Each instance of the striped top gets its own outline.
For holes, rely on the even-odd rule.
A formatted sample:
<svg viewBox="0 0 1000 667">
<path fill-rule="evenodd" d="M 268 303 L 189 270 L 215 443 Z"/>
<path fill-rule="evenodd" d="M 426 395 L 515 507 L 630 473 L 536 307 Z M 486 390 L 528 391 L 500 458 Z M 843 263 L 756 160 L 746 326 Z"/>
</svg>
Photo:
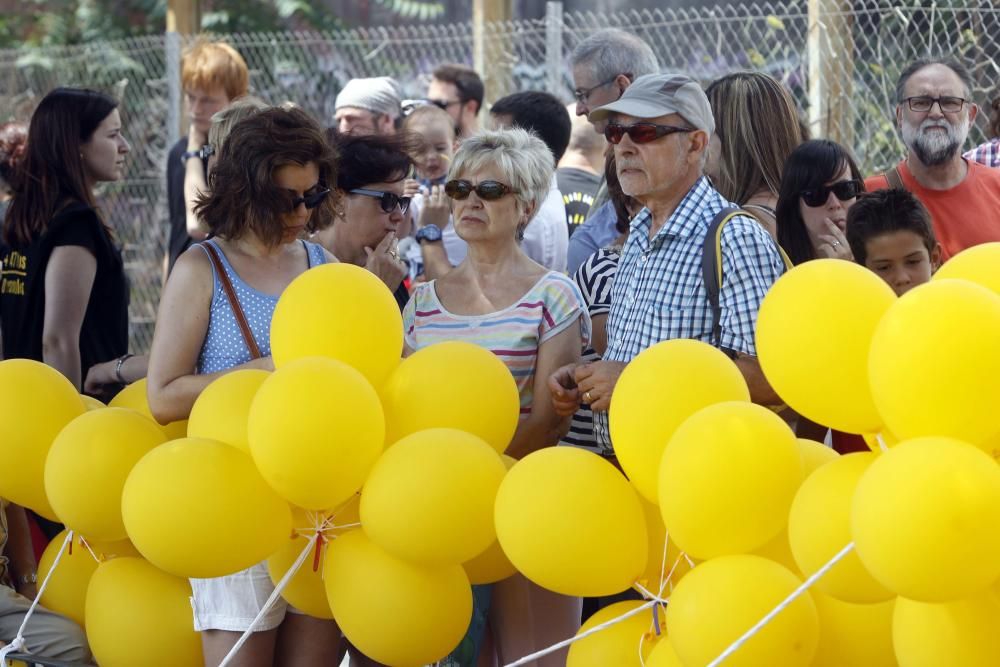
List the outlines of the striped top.
<svg viewBox="0 0 1000 667">
<path fill-rule="evenodd" d="M 439 342 L 460 340 L 469 342 L 490 350 L 502 360 L 512 373 L 519 391 L 521 419 L 530 414 L 533 395 L 533 385 L 539 348 L 545 342 L 579 321 L 581 329 L 581 349 L 590 342 L 590 320 L 578 289 L 571 279 L 560 273 L 552 271 L 546 274 L 524 295 L 509 307 L 489 314 L 461 315 L 449 312 L 438 299 L 433 281 L 418 285 L 403 313 L 406 346 L 415 351 Z"/>
</svg>

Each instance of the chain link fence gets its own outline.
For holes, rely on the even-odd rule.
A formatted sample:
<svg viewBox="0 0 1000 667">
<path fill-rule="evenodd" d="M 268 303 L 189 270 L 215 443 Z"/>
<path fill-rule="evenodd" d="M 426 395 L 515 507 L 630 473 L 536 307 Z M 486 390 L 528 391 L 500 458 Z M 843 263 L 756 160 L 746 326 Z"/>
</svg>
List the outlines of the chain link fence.
<svg viewBox="0 0 1000 667">
<path fill-rule="evenodd" d="M 244 55 L 250 68 L 252 92 L 272 103 L 292 100 L 329 125 L 337 92 L 350 78 L 385 75 L 396 76 L 409 96 L 421 97 L 432 69 L 441 62 L 480 64 L 490 100 L 516 90 L 545 89 L 570 102 L 572 86 L 567 58 L 577 43 L 599 29 L 616 26 L 639 35 L 653 47 L 664 69 L 682 71 L 705 82 L 738 69 L 764 70 L 784 82 L 794 96 L 814 136 L 834 137 L 852 148 L 866 173 L 884 168 L 903 156 L 893 117 L 895 80 L 907 63 L 922 56 L 952 56 L 970 66 L 976 81 L 974 100 L 987 110 L 1000 76 L 1000 9 L 991 1 L 818 0 L 820 11 L 810 17 L 805 0 L 779 2 L 607 13 L 563 13 L 560 3 L 549 3 L 546 18 L 486 25 L 477 44 L 473 24 L 417 25 L 323 33 L 234 34 L 225 38 Z M 41 96 L 55 85 L 84 85 L 111 90 L 121 100 L 125 128 L 133 147 L 127 180 L 106 186 L 101 195 L 102 207 L 121 242 L 132 287 L 131 319 L 132 351 L 148 350 L 161 284 L 168 225 L 164 173 L 167 151 L 179 135 L 181 98 L 178 57 L 185 45 L 175 34 L 71 47 L 0 52 L 0 106 L 9 117 L 26 119 Z M 970 145 L 983 141 L 987 113 L 981 114 L 972 130 Z"/>
</svg>

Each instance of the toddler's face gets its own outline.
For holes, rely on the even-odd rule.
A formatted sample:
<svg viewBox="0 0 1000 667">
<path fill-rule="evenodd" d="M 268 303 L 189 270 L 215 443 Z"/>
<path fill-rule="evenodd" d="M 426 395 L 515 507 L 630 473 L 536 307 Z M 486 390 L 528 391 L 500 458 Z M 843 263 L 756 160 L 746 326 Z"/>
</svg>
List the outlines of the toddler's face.
<svg viewBox="0 0 1000 667">
<path fill-rule="evenodd" d="M 866 267 L 875 272 L 900 296 L 914 287 L 928 282 L 940 263 L 940 248 L 936 246 L 932 253 L 928 251 L 921 236 L 911 231 L 899 230 L 870 238 L 866 243 Z"/>
<path fill-rule="evenodd" d="M 414 157 L 418 177 L 430 180 L 436 180 L 443 177 L 447 172 L 454 153 L 454 130 L 445 124 L 438 122 L 416 124 L 410 129 L 421 138 L 419 151 Z"/>
</svg>

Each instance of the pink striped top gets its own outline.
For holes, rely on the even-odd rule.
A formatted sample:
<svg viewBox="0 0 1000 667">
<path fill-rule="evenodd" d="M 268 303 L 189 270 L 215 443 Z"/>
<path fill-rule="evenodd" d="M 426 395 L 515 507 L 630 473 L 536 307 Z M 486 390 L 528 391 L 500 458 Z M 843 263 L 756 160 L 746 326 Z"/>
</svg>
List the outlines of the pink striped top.
<svg viewBox="0 0 1000 667">
<path fill-rule="evenodd" d="M 494 313 L 478 315 L 460 315 L 449 312 L 438 299 L 433 281 L 418 285 L 403 313 L 406 346 L 415 351 L 439 342 L 461 340 L 489 349 L 507 365 L 515 379 L 520 395 L 521 418 L 530 414 L 538 352 L 542 343 L 579 321 L 581 334 L 581 349 L 590 343 L 590 320 L 578 289 L 573 281 L 563 274 L 552 271 L 543 276 L 530 290 L 512 305 Z"/>
</svg>

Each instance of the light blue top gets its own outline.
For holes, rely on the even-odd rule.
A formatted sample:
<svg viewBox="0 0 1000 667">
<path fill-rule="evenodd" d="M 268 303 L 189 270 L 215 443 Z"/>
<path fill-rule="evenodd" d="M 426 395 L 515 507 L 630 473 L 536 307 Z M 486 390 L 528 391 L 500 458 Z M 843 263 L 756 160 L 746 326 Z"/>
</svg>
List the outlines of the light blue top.
<svg viewBox="0 0 1000 667">
<path fill-rule="evenodd" d="M 222 371 L 251 361 L 251 356 L 228 298 L 213 264 L 213 294 L 210 309 L 210 319 L 207 333 L 198 358 L 197 374 L 207 374 Z M 260 352 L 264 356 L 270 355 L 270 325 L 279 296 L 265 294 L 255 289 L 242 280 L 229 262 L 224 252 L 214 240 L 207 240 L 202 245 L 211 244 L 218 253 L 249 325 Z M 302 241 L 307 253 L 309 269 L 326 262 L 324 251 L 320 245 Z M 209 250 L 201 248 L 207 255 Z"/>
<path fill-rule="evenodd" d="M 575 230 L 569 240 L 568 255 L 568 272 L 572 276 L 588 258 L 602 248 L 612 244 L 620 235 L 616 227 L 617 215 L 611 202 L 607 201 L 596 210 L 590 214 L 586 221 Z"/>
</svg>

